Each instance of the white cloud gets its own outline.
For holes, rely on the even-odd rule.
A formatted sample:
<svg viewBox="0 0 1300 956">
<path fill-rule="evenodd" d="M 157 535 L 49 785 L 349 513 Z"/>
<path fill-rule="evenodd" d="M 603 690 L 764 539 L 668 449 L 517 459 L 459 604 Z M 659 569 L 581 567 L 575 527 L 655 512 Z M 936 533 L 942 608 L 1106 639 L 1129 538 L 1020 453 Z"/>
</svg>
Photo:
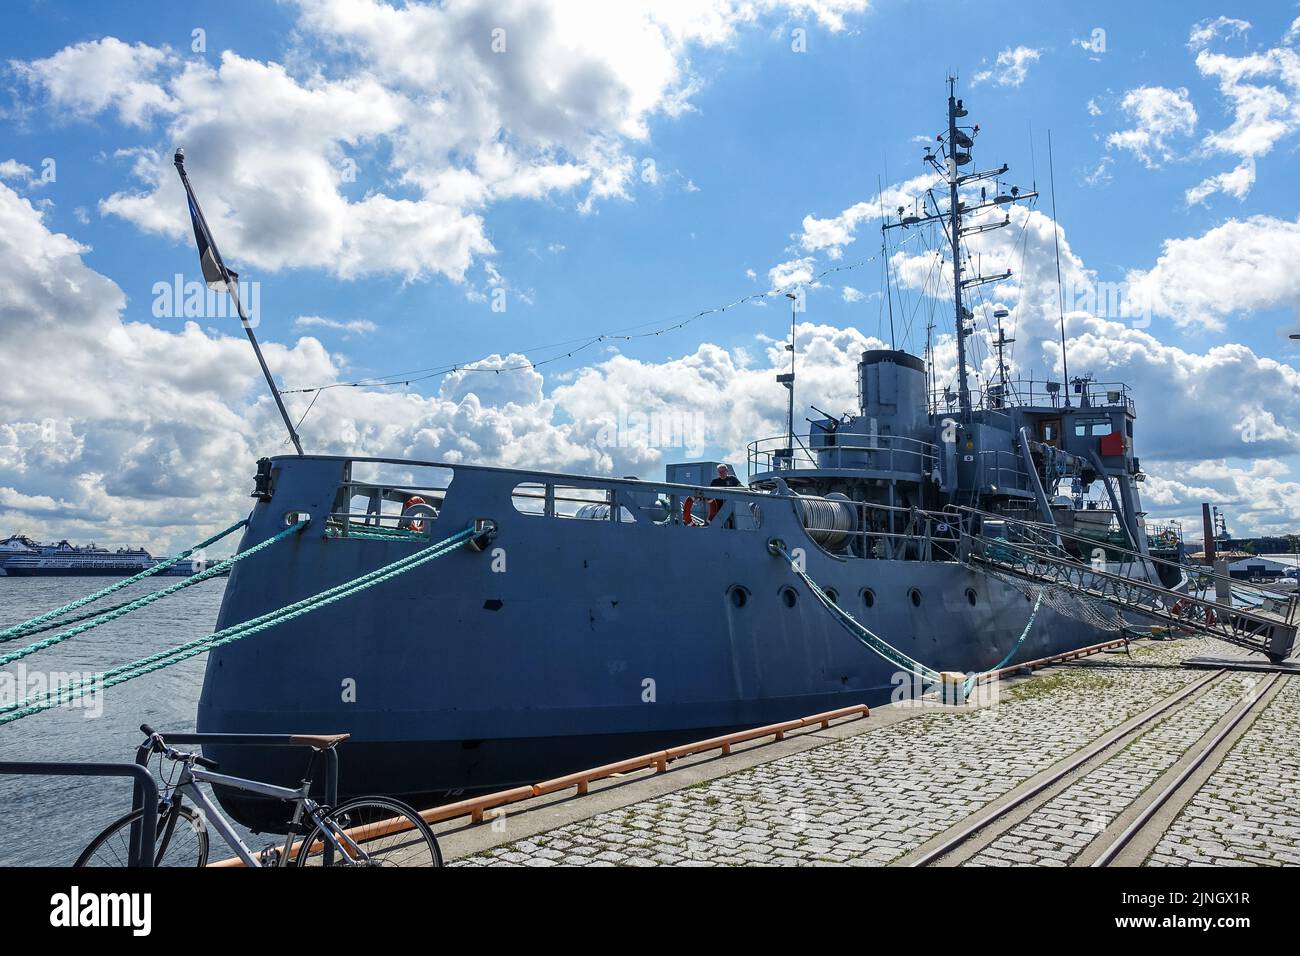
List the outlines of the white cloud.
<svg viewBox="0 0 1300 956">
<path fill-rule="evenodd" d="M 1210 51 L 1206 46 L 1219 36 L 1243 35 L 1250 24 L 1222 17 L 1214 21 L 1205 21 L 1194 29 L 1189 47 L 1198 48 L 1195 63 L 1202 76 L 1215 81 L 1232 117 L 1231 125 L 1211 132 L 1204 138 L 1203 147 L 1206 154 L 1221 154 L 1239 158 L 1241 163 L 1235 169 L 1206 178 L 1189 192 L 1189 202 L 1201 202 L 1214 193 L 1222 191 L 1241 200 L 1254 184 L 1254 161 L 1269 153 L 1277 143 L 1300 130 L 1300 54 L 1290 46 L 1295 38 L 1290 30 L 1280 46 L 1235 56 Z"/>
<path fill-rule="evenodd" d="M 1189 136 L 1196 128 L 1198 116 L 1185 88 L 1140 87 L 1127 92 L 1121 102 L 1122 109 L 1135 123 L 1134 128 L 1111 133 L 1107 138 L 1107 147 L 1131 151 L 1149 167 L 1153 167 L 1173 156 L 1169 141 L 1173 136 Z"/>
<path fill-rule="evenodd" d="M 1292 266 L 1300 255 L 1300 223 L 1267 216 L 1253 216 L 1243 220 L 1231 219 L 1199 236 L 1167 240 L 1155 265 L 1150 270 L 1134 270 L 1126 277 L 1136 296 L 1150 305 L 1156 314 L 1167 316 L 1180 326 L 1199 324 L 1213 329 L 1222 328 L 1224 317 L 1237 313 L 1300 305 L 1300 273 Z"/>
<path fill-rule="evenodd" d="M 1252 27 L 1248 21 L 1222 16 L 1212 19 L 1206 19 L 1198 22 L 1191 29 L 1187 45 L 1190 50 L 1199 50 L 1221 37 L 1230 38 L 1244 35 Z"/>
<path fill-rule="evenodd" d="M 143 44 L 130 45 L 111 37 L 70 46 L 49 57 L 12 66 L 49 104 L 73 117 L 92 118 L 109 110 L 150 137 L 127 153 L 141 186 L 104 198 L 99 211 L 129 220 L 147 231 L 183 238 L 189 226 L 169 154 L 172 144 L 186 145 L 193 179 L 227 255 L 262 270 L 313 267 L 346 278 L 389 272 L 409 279 L 438 274 L 460 282 L 475 259 L 494 252 L 483 217 L 494 202 L 512 198 L 540 199 L 583 191 L 576 208 L 590 214 L 604 201 L 632 198 L 637 178 L 630 148 L 647 140 L 652 119 L 682 114 L 702 81 L 691 69 L 691 52 L 724 45 L 764 20 L 811 16 L 828 31 L 844 30 L 846 17 L 866 10 L 867 0 L 718 0 L 689 4 L 463 0 L 395 5 L 377 0 L 299 0 L 295 40 L 282 65 L 225 52 L 215 66 Z"/>
<path fill-rule="evenodd" d="M 771 268 L 768 272 L 770 287 L 774 289 L 782 289 L 798 285 L 807 285 L 813 281 L 813 257 L 802 257 L 781 263 Z"/>
<path fill-rule="evenodd" d="M 141 43 L 130 45 L 110 36 L 69 46 L 49 57 L 29 62 L 11 61 L 11 66 L 21 78 L 45 91 L 52 106 L 75 116 L 87 118 L 109 109 L 115 110 L 122 123 L 134 126 L 145 126 L 155 114 L 171 112 L 177 107 L 157 80 L 158 74 L 175 65 L 178 59 L 170 50 Z"/>
<path fill-rule="evenodd" d="M 1256 167 L 1253 158 L 1247 157 L 1233 170 L 1208 177 L 1196 186 L 1187 190 L 1185 194 L 1186 202 L 1190 205 L 1204 202 L 1207 197 L 1217 192 L 1223 192 L 1240 200 L 1245 198 L 1256 179 Z"/>
<path fill-rule="evenodd" d="M 30 182 L 33 171 L 31 167 L 13 159 L 0 162 L 0 180 L 19 180 Z"/>
<path fill-rule="evenodd" d="M 1041 58 L 1042 51 L 1021 45 L 1003 50 L 997 56 L 993 68 L 975 73 L 972 79 L 972 86 L 978 85 L 991 79 L 995 85 L 1006 87 L 1018 87 L 1025 81 L 1030 66 Z"/>
<path fill-rule="evenodd" d="M 842 300 L 846 303 L 853 303 L 861 301 L 866 297 L 861 291 L 853 287 L 845 285 L 842 289 Z"/>
<path fill-rule="evenodd" d="M 900 205 L 909 213 L 930 188 L 941 182 L 941 178 L 931 172 L 885 188 L 876 197 L 853 204 L 834 217 L 820 218 L 809 214 L 802 220 L 802 232 L 794 237 L 803 251 L 812 253 L 821 252 L 833 260 L 842 257 L 843 248 L 855 241 L 858 229 L 863 223 L 879 222 L 883 209 L 886 216 L 895 216 Z"/>
<path fill-rule="evenodd" d="M 325 328 L 343 332 L 347 335 L 360 334 L 368 334 L 377 331 L 378 327 L 374 322 L 367 320 L 354 320 L 342 321 L 316 316 L 300 316 L 295 318 L 293 324 L 296 329 Z"/>
</svg>

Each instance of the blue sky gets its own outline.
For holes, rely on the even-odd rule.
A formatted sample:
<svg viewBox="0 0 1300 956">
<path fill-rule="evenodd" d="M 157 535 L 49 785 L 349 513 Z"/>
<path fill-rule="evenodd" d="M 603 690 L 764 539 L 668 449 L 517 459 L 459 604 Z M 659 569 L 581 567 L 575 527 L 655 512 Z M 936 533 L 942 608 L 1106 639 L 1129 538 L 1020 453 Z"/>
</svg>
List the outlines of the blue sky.
<svg viewBox="0 0 1300 956">
<path fill-rule="evenodd" d="M 1143 391 L 1138 450 L 1155 429 L 1148 507 L 1167 516 L 1190 516 L 1210 493 L 1258 530 L 1294 525 L 1297 373 L 1297 280 L 1278 273 L 1277 259 L 1296 249 L 1296 7 L 1288 3 L 1036 4 L 1019 12 L 960 3 L 841 0 L 712 4 L 707 25 L 678 12 L 548 23 L 548 5 L 522 1 L 392 10 L 338 2 L 189 4 L 19 2 L 0 46 L 7 67 L 0 161 L 14 164 L 4 183 L 40 220 L 40 234 L 76 240 L 80 265 L 120 289 L 124 302 L 99 302 L 98 326 L 61 330 L 94 369 L 94 336 L 139 323 L 165 334 L 149 340 L 160 362 L 173 347 L 195 354 L 181 319 L 151 315 L 154 283 L 198 271 L 167 156 L 185 144 L 195 185 L 231 264 L 260 285 L 260 329 L 284 385 L 311 385 L 518 352 L 537 362 L 565 351 L 535 347 L 644 323 L 659 324 L 772 287 L 779 266 L 805 258 L 813 272 L 873 255 L 881 241 L 875 221 L 851 226 L 843 242 L 809 246 L 807 218 L 829 220 L 922 172 L 920 141 L 942 126 L 946 75 L 955 71 L 980 135 L 977 165 L 1011 164 L 1010 181 L 1042 189 L 1035 224 L 1049 217 L 1047 131 L 1052 130 L 1058 209 L 1071 268 L 1099 282 L 1143 281 L 1175 296 L 1140 332 L 1072 322 L 1071 331 L 1088 337 L 1071 369 L 1131 380 Z M 200 320 L 201 348 L 215 350 L 193 374 L 196 427 L 81 408 L 11 404 L 9 458 L 0 460 L 0 520 L 45 533 L 94 531 L 65 517 L 92 499 L 112 514 L 99 531 L 166 541 L 176 532 L 158 501 L 194 497 L 198 474 L 168 465 L 181 454 L 236 460 L 235 477 L 275 434 L 247 356 L 219 341 L 239 333 L 229 321 Z M 710 316 L 671 334 L 588 349 L 520 385 L 420 382 L 408 391 L 428 400 L 382 451 L 459 453 L 522 465 L 518 450 L 437 433 L 436 419 L 471 391 L 509 417 L 558 430 L 537 465 L 653 473 L 684 450 L 659 448 L 632 460 L 581 452 L 584 419 L 599 403 L 700 410 L 711 382 L 748 411 L 709 439 L 714 453 L 730 454 L 779 420 L 783 394 L 771 377 L 769 343 L 788 334 L 789 313 L 777 303 Z M 825 379 L 812 375 L 806 400 L 823 404 L 816 383 L 851 394 L 853 348 L 881 331 L 880 266 L 875 263 L 809 285 L 805 335 L 811 363 L 827 345 Z M 1272 112 L 1246 112 L 1200 55 L 1231 65 L 1256 56 L 1271 69 L 1235 79 Z M 404 405 L 350 391 L 323 419 L 382 424 Z M 1046 319 L 1024 314 L 1020 363 L 1041 375 L 1055 360 Z M 505 22 L 510 79 L 490 73 L 497 62 L 463 52 Z M 1188 191 L 1249 161 L 1254 182 L 1190 201 Z M 20 425 L 56 419 L 65 451 L 40 453 Z M 472 150 L 502 146 L 514 169 L 494 181 Z M 339 451 L 339 437 L 309 416 L 302 433 L 310 448 Z M 333 101 L 314 118 L 296 123 L 293 102 L 313 91 Z M 316 250 L 315 216 L 343 237 L 337 258 Z M 113 380 L 159 383 L 145 362 L 124 361 Z M 282 114 L 283 121 L 220 126 L 223 96 L 235 117 Z M 234 447 L 220 438 L 225 413 L 252 423 Z M 30 364 L 12 349 L 0 356 L 7 380 Z M 361 204 L 375 195 L 399 204 L 364 218 Z M 538 188 L 529 176 L 538 169 L 573 182 Z M 1170 104 L 1193 103 L 1195 121 L 1171 121 Z M 918 322 L 898 343 L 919 352 L 924 338 Z M 356 182 L 320 178 L 351 160 Z M 410 228 L 388 232 L 391 215 L 411 214 Z M 206 51 L 191 51 L 193 29 L 205 29 Z M 39 181 L 47 157 L 58 164 L 54 182 Z M 1189 241 L 1161 270 L 1170 240 Z M 492 311 L 494 287 L 505 289 L 505 312 Z M 441 246 L 444 215 L 460 230 Z M 138 481 L 90 480 L 120 470 Z M 699 369 L 718 360 L 727 368 L 712 378 Z M 218 355 L 239 373 L 212 371 Z M 36 283 L 49 263 L 27 264 Z M 802 29 L 807 52 L 791 50 Z"/>
</svg>

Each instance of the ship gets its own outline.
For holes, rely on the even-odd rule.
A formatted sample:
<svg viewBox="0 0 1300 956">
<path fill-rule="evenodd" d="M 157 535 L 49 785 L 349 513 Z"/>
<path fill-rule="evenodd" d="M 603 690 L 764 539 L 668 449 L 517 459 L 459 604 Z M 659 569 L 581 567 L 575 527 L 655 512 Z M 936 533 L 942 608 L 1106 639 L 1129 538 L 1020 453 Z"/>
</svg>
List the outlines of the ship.
<svg viewBox="0 0 1300 956">
<path fill-rule="evenodd" d="M 167 558 L 155 558 L 146 550 L 138 548 L 120 548 L 111 551 L 91 543 L 83 546 L 71 544 L 65 539 L 55 543 L 40 543 L 23 534 L 14 534 L 0 542 L 0 576 L 17 577 L 84 576 L 128 577 L 165 562 Z M 158 573 L 173 576 L 189 576 L 203 569 L 203 562 L 187 558 Z"/>
<path fill-rule="evenodd" d="M 997 381 L 979 389 L 969 382 L 966 343 L 977 319 L 967 302 L 973 287 L 1011 274 L 977 275 L 962 239 L 1010 221 L 1005 208 L 1038 195 L 1007 184 L 1007 165 L 974 172 L 972 155 L 977 131 L 950 81 L 946 125 L 924 158 L 943 186 L 882 222 L 882 230 L 931 228 L 947 243 L 957 354 L 955 381 L 937 388 L 933 358 L 895 347 L 866 349 L 857 360 L 857 407 L 840 415 L 818 412 L 804 431 L 794 429 L 795 352 L 777 382 L 789 391 L 786 431 L 748 445 L 744 483 L 714 485 L 720 461 L 670 462 L 661 480 L 578 475 L 471 463 L 298 453 L 259 461 L 243 551 L 306 519 L 307 529 L 239 562 L 230 575 L 216 626 L 225 629 L 385 566 L 468 527 L 486 530 L 469 546 L 340 602 L 208 654 L 196 725 L 207 733 L 350 733 L 341 756 L 340 795 L 386 793 L 422 805 L 527 784 L 686 742 L 856 704 L 878 705 L 911 693 L 913 677 L 854 639 L 793 571 L 790 554 L 835 606 L 910 658 L 944 671 L 977 673 L 1005 660 L 1038 659 L 1114 639 L 1124 622 L 1032 600 L 1027 590 L 962 558 L 958 529 L 974 521 L 993 540 L 1002 524 L 1031 519 L 1093 566 L 1168 575 L 1146 559 L 1152 549 L 1182 547 L 1166 528 L 1151 541 L 1141 503 L 1135 402 L 1128 386 L 1083 376 L 1039 383 L 1009 376 L 999 347 Z M 206 752 L 234 775 L 296 784 L 303 766 L 273 749 L 211 745 Z M 280 810 L 218 789 L 223 806 L 249 827 L 274 829 Z"/>
</svg>

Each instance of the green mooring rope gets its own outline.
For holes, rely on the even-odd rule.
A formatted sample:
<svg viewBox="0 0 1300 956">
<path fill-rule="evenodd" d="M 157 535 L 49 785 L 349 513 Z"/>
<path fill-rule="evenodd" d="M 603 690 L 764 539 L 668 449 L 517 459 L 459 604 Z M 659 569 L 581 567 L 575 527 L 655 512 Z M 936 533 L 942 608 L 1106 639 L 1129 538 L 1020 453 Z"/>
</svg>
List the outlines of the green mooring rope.
<svg viewBox="0 0 1300 956">
<path fill-rule="evenodd" d="M 184 661 L 223 645 L 263 631 L 331 604 L 449 553 L 468 541 L 475 533 L 472 526 L 444 540 L 361 576 L 250 620 L 104 672 L 95 679 L 72 682 L 57 689 L 0 708 L 0 726 L 69 702 L 85 695 L 85 685 L 99 683 L 105 689 Z"/>
<path fill-rule="evenodd" d="M 890 663 L 924 680 L 937 683 L 941 680 L 941 675 L 936 671 L 916 661 L 869 630 L 833 601 L 794 560 L 783 548 L 777 552 L 790 562 L 792 568 L 824 606 L 833 613 L 839 623 L 862 643 Z M 1018 639 L 1001 661 L 987 670 L 970 675 L 962 684 L 962 695 L 964 700 L 980 678 L 1005 666 L 1020 649 L 1032 629 L 1042 603 L 1042 592 L 1040 591 L 1027 622 Z"/>
<path fill-rule="evenodd" d="M 913 659 L 905 653 L 889 644 L 864 626 L 836 604 L 811 578 L 785 549 L 781 548 L 776 552 L 788 561 L 794 571 L 817 598 L 833 615 L 839 623 L 865 646 L 884 659 L 905 671 L 930 682 L 938 682 L 941 676 L 938 672 Z"/>
<path fill-rule="evenodd" d="M 151 567 L 135 575 L 116 582 L 96 592 L 24 622 L 0 630 L 0 644 L 49 628 L 39 626 L 54 619 L 102 598 L 132 584 L 170 568 L 196 552 L 206 548 L 247 524 L 247 519 L 242 519 L 224 530 L 174 557 Z"/>
<path fill-rule="evenodd" d="M 303 520 L 291 525 L 272 537 L 174 585 L 152 592 L 126 604 L 105 612 L 86 622 L 52 636 L 33 643 L 0 657 L 0 666 L 6 665 L 69 639 L 148 605 L 181 589 L 192 586 L 224 572 L 238 562 L 303 529 L 310 522 Z"/>
<path fill-rule="evenodd" d="M 971 675 L 963 684 L 963 698 L 968 697 L 978 680 L 985 675 L 999 670 L 1008 664 L 1026 640 L 1034 624 L 1043 600 L 1043 591 L 1040 590 L 1035 601 L 1033 608 L 1021 635 L 1002 660 L 987 670 Z"/>
</svg>

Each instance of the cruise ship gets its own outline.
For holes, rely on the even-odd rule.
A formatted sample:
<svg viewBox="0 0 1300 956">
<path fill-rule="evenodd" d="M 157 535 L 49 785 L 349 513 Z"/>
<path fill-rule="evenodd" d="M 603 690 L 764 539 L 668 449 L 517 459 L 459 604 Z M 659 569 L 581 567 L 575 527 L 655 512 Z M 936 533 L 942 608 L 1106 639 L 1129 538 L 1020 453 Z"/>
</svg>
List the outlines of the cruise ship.
<svg viewBox="0 0 1300 956">
<path fill-rule="evenodd" d="M 18 577 L 77 576 L 127 577 L 163 562 L 166 558 L 154 558 L 147 550 L 122 548 L 111 551 L 92 544 L 81 546 L 73 545 L 65 539 L 55 544 L 40 543 L 25 535 L 14 534 L 0 542 L 0 576 Z M 165 575 L 188 576 L 202 570 L 202 562 L 186 558 L 160 573 Z"/>
</svg>

